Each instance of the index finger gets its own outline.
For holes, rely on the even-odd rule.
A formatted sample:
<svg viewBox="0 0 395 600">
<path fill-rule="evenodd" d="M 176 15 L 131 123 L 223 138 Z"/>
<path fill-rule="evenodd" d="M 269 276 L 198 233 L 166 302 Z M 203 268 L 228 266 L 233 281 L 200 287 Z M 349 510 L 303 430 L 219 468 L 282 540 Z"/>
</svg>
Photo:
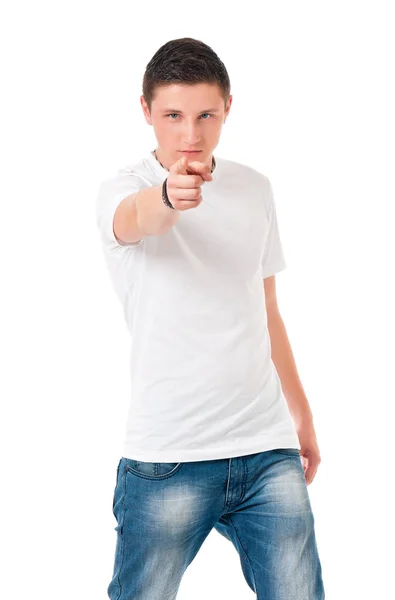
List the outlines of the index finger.
<svg viewBox="0 0 395 600">
<path fill-rule="evenodd" d="M 208 180 L 212 179 L 211 168 L 210 166 L 206 164 L 199 161 L 192 161 L 187 163 L 186 168 L 188 174 L 197 174 L 201 176 L 203 180 Z"/>
<path fill-rule="evenodd" d="M 191 170 L 195 172 L 194 173 L 198 174 L 209 173 L 211 172 L 211 167 L 208 165 L 199 161 L 190 161 L 192 162 L 188 162 L 186 166 L 187 170 Z"/>
</svg>

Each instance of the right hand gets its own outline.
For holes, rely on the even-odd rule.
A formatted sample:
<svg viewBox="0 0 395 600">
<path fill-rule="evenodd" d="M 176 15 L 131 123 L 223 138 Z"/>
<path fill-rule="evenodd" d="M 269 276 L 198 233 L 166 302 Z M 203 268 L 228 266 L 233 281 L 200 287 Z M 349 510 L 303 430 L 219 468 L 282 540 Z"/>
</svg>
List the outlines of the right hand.
<svg viewBox="0 0 395 600">
<path fill-rule="evenodd" d="M 211 169 L 209 166 L 199 161 L 194 161 L 188 162 L 187 157 L 183 156 L 175 163 L 170 168 L 166 186 L 169 199 L 176 210 L 182 211 L 197 207 L 202 202 L 201 187 L 206 181 L 212 181 Z"/>
</svg>

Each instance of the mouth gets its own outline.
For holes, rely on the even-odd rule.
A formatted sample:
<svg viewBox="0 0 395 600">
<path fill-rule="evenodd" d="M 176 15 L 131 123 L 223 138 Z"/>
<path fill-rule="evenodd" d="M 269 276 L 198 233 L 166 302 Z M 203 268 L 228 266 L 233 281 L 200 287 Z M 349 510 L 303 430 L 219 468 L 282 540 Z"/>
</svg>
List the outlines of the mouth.
<svg viewBox="0 0 395 600">
<path fill-rule="evenodd" d="M 197 154 L 201 152 L 201 150 L 192 150 L 194 151 L 188 150 L 183 150 L 179 151 L 180 153 L 185 154 L 191 154 L 189 155 Z"/>
</svg>

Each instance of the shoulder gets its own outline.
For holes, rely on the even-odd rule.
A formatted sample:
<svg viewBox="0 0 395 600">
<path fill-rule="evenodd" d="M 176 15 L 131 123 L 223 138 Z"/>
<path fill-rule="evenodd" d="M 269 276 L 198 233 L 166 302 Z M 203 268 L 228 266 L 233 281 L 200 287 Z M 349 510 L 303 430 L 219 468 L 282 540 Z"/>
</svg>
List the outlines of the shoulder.
<svg viewBox="0 0 395 600">
<path fill-rule="evenodd" d="M 95 203 L 98 216 L 103 213 L 110 211 L 125 197 L 144 188 L 154 185 L 153 181 L 142 160 L 136 163 L 124 165 L 111 173 L 106 173 L 99 183 L 96 192 L 96 199 Z"/>
<path fill-rule="evenodd" d="M 142 185 L 151 185 L 152 176 L 143 159 L 141 161 L 131 164 L 127 164 L 108 174 L 101 180 L 101 185 L 110 186 L 118 183 L 119 182 L 135 182 Z"/>
<path fill-rule="evenodd" d="M 105 174 L 99 183 L 97 197 L 97 203 L 105 202 L 108 197 L 118 193 L 123 193 L 125 189 L 129 194 L 134 190 L 139 190 L 154 185 L 153 176 L 142 160 L 132 164 L 127 164 L 109 173 Z"/>
<path fill-rule="evenodd" d="M 263 191 L 269 192 L 270 188 L 270 181 L 267 175 L 251 166 L 244 163 L 220 157 L 216 158 L 222 172 L 227 174 L 228 177 L 235 178 L 244 182 L 249 185 L 260 186 Z"/>
<path fill-rule="evenodd" d="M 226 189 L 230 189 L 240 194 L 248 194 L 249 198 L 255 198 L 259 205 L 263 204 L 267 218 L 269 218 L 272 211 L 273 203 L 273 195 L 271 183 L 268 176 L 261 171 L 251 166 L 244 163 L 220 157 L 216 159 L 219 165 L 221 174 L 220 179 L 221 185 Z"/>
</svg>

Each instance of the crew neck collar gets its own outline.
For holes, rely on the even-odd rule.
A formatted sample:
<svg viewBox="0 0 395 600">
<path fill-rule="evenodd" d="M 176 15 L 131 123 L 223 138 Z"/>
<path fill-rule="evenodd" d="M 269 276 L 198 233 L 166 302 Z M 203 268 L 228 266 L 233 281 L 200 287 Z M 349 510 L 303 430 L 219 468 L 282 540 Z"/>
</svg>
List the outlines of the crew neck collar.
<svg viewBox="0 0 395 600">
<path fill-rule="evenodd" d="M 162 181 L 169 175 L 169 171 L 162 166 L 159 162 L 154 155 L 153 150 L 148 153 L 148 159 L 149 163 L 156 174 L 157 174 L 161 177 Z M 215 155 L 215 167 L 212 173 L 211 172 L 213 182 L 216 178 L 218 173 L 219 162 L 217 157 Z"/>
</svg>

